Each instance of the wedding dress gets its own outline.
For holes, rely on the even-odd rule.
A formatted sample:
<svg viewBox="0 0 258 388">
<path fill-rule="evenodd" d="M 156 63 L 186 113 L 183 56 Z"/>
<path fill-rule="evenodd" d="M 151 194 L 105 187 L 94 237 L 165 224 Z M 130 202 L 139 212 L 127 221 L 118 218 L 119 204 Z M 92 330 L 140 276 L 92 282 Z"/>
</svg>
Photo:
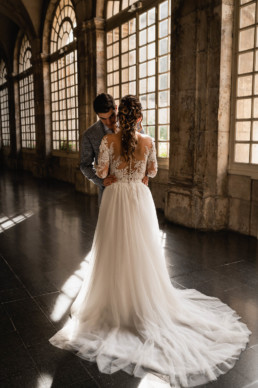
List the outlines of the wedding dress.
<svg viewBox="0 0 258 388">
<path fill-rule="evenodd" d="M 246 325 L 240 321 L 236 312 L 216 298 L 204 295 L 196 290 L 180 290 L 172 287 L 159 239 L 159 228 L 154 204 L 149 188 L 141 182 L 144 176 L 155 177 L 157 170 L 157 165 L 154 144 L 148 136 L 138 134 L 138 144 L 132 160 L 127 163 L 121 156 L 121 139 L 119 134 L 112 134 L 104 137 L 101 144 L 97 170 L 98 177 L 105 178 L 109 172 L 117 177 L 117 181 L 105 189 L 100 208 L 98 221 L 91 252 L 90 266 L 81 289 L 71 309 L 72 319 L 49 340 L 54 346 L 76 351 L 77 355 L 87 360 L 96 362 L 100 371 L 106 373 L 112 373 L 120 369 L 141 378 L 147 370 L 169 376 L 171 386 L 182 387 L 191 387 L 213 380 L 233 367 L 240 353 L 246 346 L 250 333 Z"/>
</svg>

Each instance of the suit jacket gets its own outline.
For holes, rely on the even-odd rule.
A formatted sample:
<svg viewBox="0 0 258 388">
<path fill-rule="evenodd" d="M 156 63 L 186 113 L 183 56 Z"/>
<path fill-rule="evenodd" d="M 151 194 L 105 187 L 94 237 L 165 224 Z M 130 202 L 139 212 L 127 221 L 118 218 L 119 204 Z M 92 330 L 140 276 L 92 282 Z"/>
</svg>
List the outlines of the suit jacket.
<svg viewBox="0 0 258 388">
<path fill-rule="evenodd" d="M 99 187 L 99 205 L 100 203 L 104 188 L 103 183 L 103 179 L 97 177 L 96 172 L 94 166 L 94 162 L 98 165 L 98 159 L 99 149 L 102 139 L 108 132 L 106 132 L 104 126 L 100 120 L 99 120 L 86 130 L 83 134 L 82 139 L 81 152 L 81 156 L 80 169 L 84 175 L 86 177 Z M 109 132 L 112 133 L 112 131 Z"/>
</svg>

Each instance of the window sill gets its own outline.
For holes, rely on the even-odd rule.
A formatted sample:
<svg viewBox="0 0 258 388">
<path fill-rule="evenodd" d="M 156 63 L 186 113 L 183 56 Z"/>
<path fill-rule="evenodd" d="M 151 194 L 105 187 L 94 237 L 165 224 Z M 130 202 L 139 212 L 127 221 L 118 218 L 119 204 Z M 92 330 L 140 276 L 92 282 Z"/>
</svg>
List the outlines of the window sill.
<svg viewBox="0 0 258 388">
<path fill-rule="evenodd" d="M 250 177 L 252 179 L 257 179 L 258 181 L 258 165 L 248 165 L 242 164 L 238 163 L 240 164 L 232 164 L 232 166 L 228 169 L 228 173 L 234 175 L 242 175 Z"/>
</svg>

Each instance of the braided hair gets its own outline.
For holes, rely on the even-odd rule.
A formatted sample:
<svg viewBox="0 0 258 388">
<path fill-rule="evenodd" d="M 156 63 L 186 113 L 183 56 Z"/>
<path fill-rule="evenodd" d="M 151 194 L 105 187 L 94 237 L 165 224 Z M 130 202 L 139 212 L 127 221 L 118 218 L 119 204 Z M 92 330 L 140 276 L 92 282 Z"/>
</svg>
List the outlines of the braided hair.
<svg viewBox="0 0 258 388">
<path fill-rule="evenodd" d="M 130 160 L 134 153 L 137 144 L 136 131 L 136 125 L 137 119 L 142 118 L 142 106 L 139 100 L 136 96 L 132 95 L 125 95 L 121 100 L 118 110 L 118 115 L 120 126 L 122 133 L 122 154 L 126 161 Z"/>
</svg>

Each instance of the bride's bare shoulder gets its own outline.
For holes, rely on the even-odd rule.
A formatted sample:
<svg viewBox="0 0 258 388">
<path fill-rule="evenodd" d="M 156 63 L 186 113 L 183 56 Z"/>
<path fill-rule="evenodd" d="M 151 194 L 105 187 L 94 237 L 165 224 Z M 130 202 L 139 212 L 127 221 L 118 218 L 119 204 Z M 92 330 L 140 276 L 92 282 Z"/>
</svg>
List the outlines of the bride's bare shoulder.
<svg viewBox="0 0 258 388">
<path fill-rule="evenodd" d="M 152 139 L 149 135 L 145 134 L 138 133 L 138 140 L 140 140 L 143 144 L 148 146 L 150 148 L 152 144 Z"/>
</svg>

